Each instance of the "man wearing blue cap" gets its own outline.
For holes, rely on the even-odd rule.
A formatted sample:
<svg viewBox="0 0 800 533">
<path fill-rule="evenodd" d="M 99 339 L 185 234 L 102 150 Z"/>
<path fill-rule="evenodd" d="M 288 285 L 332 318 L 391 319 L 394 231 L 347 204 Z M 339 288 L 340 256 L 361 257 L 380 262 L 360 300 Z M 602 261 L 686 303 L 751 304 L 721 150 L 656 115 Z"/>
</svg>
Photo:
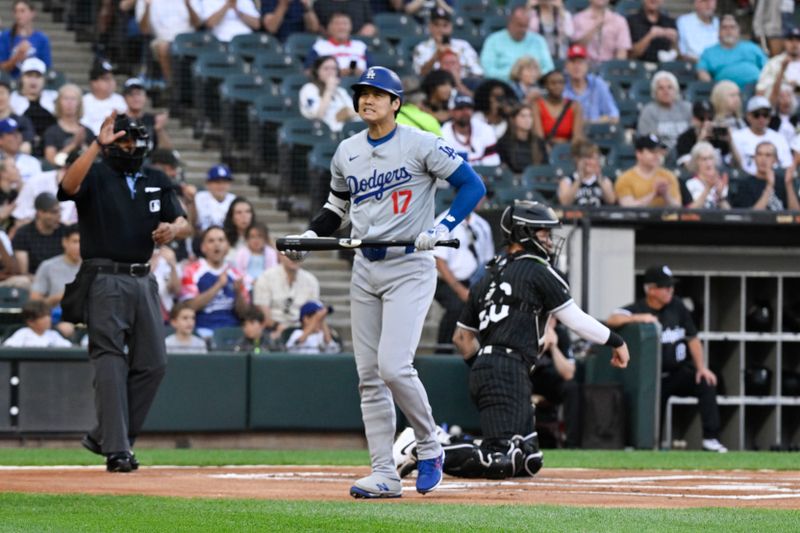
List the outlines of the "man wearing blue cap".
<svg viewBox="0 0 800 533">
<path fill-rule="evenodd" d="M 195 196 L 195 204 L 197 215 L 197 226 L 200 231 L 204 231 L 211 226 L 222 226 L 227 212 L 235 197 L 230 191 L 233 176 L 229 168 L 223 164 L 214 165 L 208 172 L 205 191 L 197 192 Z"/>
<path fill-rule="evenodd" d="M 13 159 L 23 181 L 26 182 L 31 178 L 42 172 L 41 164 L 37 158 L 27 154 L 21 153 L 20 150 L 23 140 L 18 121 L 13 118 L 9 117 L 0 121 L 0 158 L 5 159 Z"/>
</svg>

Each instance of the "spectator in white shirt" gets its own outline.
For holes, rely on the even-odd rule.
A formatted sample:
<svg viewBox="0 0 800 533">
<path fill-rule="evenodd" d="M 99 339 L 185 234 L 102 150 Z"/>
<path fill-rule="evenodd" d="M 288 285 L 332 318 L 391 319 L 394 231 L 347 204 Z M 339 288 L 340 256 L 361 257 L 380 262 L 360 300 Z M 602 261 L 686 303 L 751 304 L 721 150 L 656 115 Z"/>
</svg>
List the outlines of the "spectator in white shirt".
<svg viewBox="0 0 800 533">
<path fill-rule="evenodd" d="M 442 136 L 456 151 L 461 157 L 471 165 L 486 166 L 499 166 L 501 162 L 497 149 L 497 137 L 491 127 L 473 117 L 474 103 L 471 97 L 459 94 L 454 101 L 454 106 L 451 112 L 452 119 L 442 126 Z"/>
<path fill-rule="evenodd" d="M 775 104 L 782 84 L 789 84 L 795 92 L 800 90 L 800 28 L 791 28 L 785 33 L 784 46 L 784 52 L 771 58 L 761 71 L 756 88 L 756 92 L 769 98 L 770 102 Z"/>
<path fill-rule="evenodd" d="M 195 194 L 195 205 L 197 216 L 197 223 L 199 231 L 204 231 L 211 226 L 222 226 L 229 208 L 236 196 L 230 192 L 233 176 L 229 168 L 223 164 L 213 166 L 208 172 L 205 191 L 200 191 Z"/>
<path fill-rule="evenodd" d="M 340 76 L 360 76 L 370 64 L 366 42 L 351 39 L 352 31 L 352 23 L 349 14 L 336 12 L 332 15 L 325 29 L 327 39 L 320 39 L 315 42 L 306 58 L 305 63 L 306 68 L 310 68 L 318 57 L 331 56 L 335 58 L 339 66 Z"/>
<path fill-rule="evenodd" d="M 461 78 L 478 77 L 483 76 L 483 70 L 477 53 L 469 42 L 462 39 L 452 38 L 453 28 L 450 13 L 440 8 L 431 12 L 428 28 L 430 38 L 417 44 L 413 50 L 413 68 L 418 75 L 424 76 L 433 70 L 441 68 L 440 62 L 442 53 L 449 50 L 455 53 L 461 64 Z"/>
<path fill-rule="evenodd" d="M 191 6 L 206 28 L 210 29 L 215 37 L 222 42 L 230 42 L 236 35 L 248 34 L 260 29 L 261 24 L 259 11 L 252 0 L 191 0 Z"/>
<path fill-rule="evenodd" d="M 792 155 L 786 139 L 779 133 L 767 127 L 772 113 L 771 106 L 768 100 L 762 96 L 754 96 L 748 101 L 746 109 L 748 126 L 732 133 L 733 144 L 741 159 L 742 169 L 752 175 L 756 174 L 756 167 L 755 158 L 757 146 L 765 142 L 770 142 L 775 148 L 778 165 L 784 169 L 792 164 Z"/>
<path fill-rule="evenodd" d="M 694 0 L 694 12 L 685 14 L 678 17 L 676 23 L 679 36 L 678 44 L 680 53 L 684 60 L 696 63 L 704 50 L 709 47 L 719 43 L 719 18 L 715 16 L 717 0 Z"/>
<path fill-rule="evenodd" d="M 50 307 L 42 300 L 27 302 L 22 309 L 22 316 L 26 325 L 15 332 L 3 342 L 4 346 L 16 347 L 47 348 L 52 347 L 63 348 L 72 347 L 71 343 L 51 328 L 52 322 Z"/>
<path fill-rule="evenodd" d="M 170 45 L 178 34 L 191 32 L 200 24 L 200 20 L 196 12 L 192 8 L 189 0 L 137 0 L 135 16 L 141 32 L 153 36 L 150 46 L 160 66 L 165 81 L 169 84 L 171 80 L 171 61 L 169 51 Z"/>
<path fill-rule="evenodd" d="M 302 87 L 299 94 L 299 105 L 301 113 L 304 117 L 323 121 L 333 132 L 341 131 L 345 122 L 358 119 L 358 115 L 354 111 L 352 98 L 345 88 L 340 86 L 339 68 L 335 56 L 321 56 L 314 61 L 311 71 L 311 81 Z"/>
<path fill-rule="evenodd" d="M 337 353 L 341 351 L 341 346 L 334 336 L 325 319 L 327 315 L 333 312 L 333 308 L 325 305 L 318 300 L 310 300 L 301 306 L 300 315 L 301 327 L 294 330 L 289 337 L 286 343 L 287 351 L 291 353 L 313 354 L 328 353 Z"/>
<path fill-rule="evenodd" d="M 116 84 L 113 67 L 109 62 L 104 60 L 95 62 L 90 71 L 90 92 L 83 95 L 83 118 L 82 123 L 91 129 L 93 133 L 97 135 L 104 120 L 114 111 L 125 113 L 127 105 L 123 97 L 116 93 Z"/>
<path fill-rule="evenodd" d="M 7 118 L 0 121 L 0 157 L 14 160 L 23 182 L 25 182 L 42 172 L 41 163 L 35 157 L 20 152 L 20 148 L 23 142 L 22 135 L 20 131 L 18 122 L 12 118 Z"/>
<path fill-rule="evenodd" d="M 57 91 L 45 89 L 45 81 L 46 65 L 42 60 L 32 56 L 22 63 L 20 70 L 22 74 L 19 83 L 18 91 L 12 93 L 10 102 L 13 112 L 18 115 L 27 117 L 33 125 L 35 134 L 33 149 L 33 154 L 40 157 L 43 155 L 42 139 L 45 131 L 57 121 L 54 116 Z"/>
</svg>

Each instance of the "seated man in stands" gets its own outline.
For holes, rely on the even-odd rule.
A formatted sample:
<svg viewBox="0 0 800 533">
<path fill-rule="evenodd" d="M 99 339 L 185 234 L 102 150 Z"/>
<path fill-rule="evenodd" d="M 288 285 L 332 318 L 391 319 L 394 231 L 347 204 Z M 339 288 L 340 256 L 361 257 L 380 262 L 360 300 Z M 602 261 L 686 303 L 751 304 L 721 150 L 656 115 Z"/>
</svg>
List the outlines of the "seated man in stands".
<svg viewBox="0 0 800 533">
<path fill-rule="evenodd" d="M 60 222 L 61 206 L 55 195 L 48 192 L 42 192 L 36 198 L 34 204 L 36 213 L 33 221 L 20 227 L 14 236 L 13 243 L 21 274 L 28 275 L 32 280 L 34 274 L 42 263 L 46 260 L 59 255 L 63 252 L 62 242 L 66 227 Z"/>
<path fill-rule="evenodd" d="M 108 61 L 98 60 L 92 65 L 89 76 L 90 81 L 89 85 L 90 91 L 83 95 L 82 100 L 83 117 L 82 123 L 91 129 L 93 133 L 97 135 L 104 120 L 114 111 L 124 113 L 127 108 L 124 98 L 115 92 L 117 87 L 113 67 Z"/>
<path fill-rule="evenodd" d="M 22 74 L 20 79 L 18 91 L 14 91 L 11 96 L 11 106 L 15 114 L 26 117 L 30 120 L 34 127 L 35 137 L 32 153 L 38 157 L 43 157 L 43 139 L 44 133 L 48 128 L 56 123 L 55 112 L 55 103 L 58 93 L 53 90 L 45 89 L 45 80 L 46 66 L 44 62 L 35 57 L 26 59 L 22 64 L 20 70 Z"/>
<path fill-rule="evenodd" d="M 442 126 L 442 136 L 457 152 L 463 159 L 471 165 L 488 166 L 498 166 L 501 162 L 497 149 L 497 138 L 493 129 L 484 122 L 475 119 L 473 115 L 475 104 L 471 97 L 464 95 L 458 95 L 454 100 L 453 108 L 450 112 L 451 119 Z"/>
<path fill-rule="evenodd" d="M 579 448 L 581 444 L 581 426 L 582 422 L 580 404 L 581 387 L 575 379 L 575 360 L 573 355 L 568 331 L 562 326 L 558 326 L 555 318 L 551 318 L 545 330 L 543 351 L 537 361 L 531 376 L 532 388 L 534 396 L 541 396 L 553 407 L 563 404 L 564 411 L 563 415 L 566 432 L 566 438 L 565 447 L 570 448 Z M 541 421 L 541 412 L 537 412 L 537 419 Z M 540 442 L 544 441 L 540 434 Z"/>
<path fill-rule="evenodd" d="M 709 47 L 704 50 L 697 65 L 697 76 L 700 81 L 710 81 L 731 80 L 742 88 L 747 84 L 757 82 L 761 70 L 767 62 L 767 57 L 758 45 L 750 41 L 740 39 L 740 27 L 733 14 L 722 15 L 719 28 L 719 43 Z"/>
<path fill-rule="evenodd" d="M 627 20 L 631 35 L 632 47 L 630 51 L 630 58 L 638 60 L 656 63 L 670 61 L 677 59 L 678 35 L 675 19 L 661 11 L 663 0 L 643 0 L 641 9 L 637 12 L 628 16 Z"/>
<path fill-rule="evenodd" d="M 325 320 L 327 316 L 333 312 L 333 308 L 325 305 L 318 300 L 310 300 L 303 305 L 300 310 L 301 326 L 293 331 L 286 342 L 287 352 L 304 354 L 337 353 L 341 351 L 341 345 L 336 339 L 331 329 Z"/>
<path fill-rule="evenodd" d="M 679 36 L 679 52 L 684 60 L 696 63 L 704 50 L 719 43 L 719 19 L 715 14 L 717 0 L 694 0 L 694 12 L 684 14 L 678 17 L 676 23 Z"/>
<path fill-rule="evenodd" d="M 312 7 L 314 0 L 265 0 L 260 3 L 263 28 L 268 33 L 277 37 L 280 41 L 284 42 L 290 34 L 299 32 L 318 33 L 320 28 L 319 21 Z"/>
<path fill-rule="evenodd" d="M 15 332 L 3 342 L 3 346 L 26 348 L 45 348 L 49 347 L 64 348 L 72 347 L 72 343 L 64 338 L 56 331 L 52 329 L 51 309 L 44 301 L 28 301 L 22 308 L 22 317 L 26 325 Z"/>
<path fill-rule="evenodd" d="M 588 53 L 585 47 L 578 45 L 574 45 L 569 48 L 565 67 L 566 77 L 566 82 L 564 90 L 564 96 L 580 103 L 583 114 L 584 124 L 603 123 L 615 124 L 619 122 L 620 114 L 616 103 L 607 83 L 598 75 L 589 73 Z"/>
<path fill-rule="evenodd" d="M 413 48 L 413 69 L 420 76 L 424 76 L 433 70 L 441 68 L 440 60 L 444 52 L 451 51 L 456 55 L 460 64 L 460 78 L 479 78 L 483 76 L 483 70 L 477 53 L 468 41 L 457 38 L 452 38 L 453 26 L 450 13 L 440 7 L 431 11 L 428 27 L 430 38 L 419 43 Z"/>
<path fill-rule="evenodd" d="M 790 149 L 785 137 L 776 131 L 767 127 L 772 115 L 772 107 L 767 97 L 755 95 L 748 100 L 746 108 L 746 118 L 748 127 L 737 130 L 732 133 L 733 146 L 741 161 L 741 166 L 744 171 L 751 174 L 756 174 L 756 165 L 755 158 L 756 146 L 763 142 L 770 142 L 776 150 L 777 163 L 780 168 L 788 168 L 792 162 L 792 157 Z"/>
<path fill-rule="evenodd" d="M 11 83 L 7 80 L 0 78 L 0 120 L 8 118 L 13 118 L 18 124 L 19 129 L 23 137 L 23 142 L 20 148 L 21 153 L 31 154 L 32 146 L 35 136 L 33 125 L 29 119 L 13 112 L 10 102 L 12 91 Z"/>
<path fill-rule="evenodd" d="M 720 418 L 716 397 L 717 376 L 705 366 L 702 343 L 697 336 L 697 330 L 690 313 L 680 299 L 674 297 L 675 280 L 670 269 L 665 264 L 648 268 L 644 275 L 644 298 L 626 306 L 613 311 L 607 322 L 609 327 L 618 328 L 631 323 L 661 323 L 662 370 L 661 389 L 661 410 L 662 414 L 670 396 L 694 396 L 698 397 L 703 433 L 702 446 L 704 450 L 723 453 L 728 449 L 719 442 Z"/>
<path fill-rule="evenodd" d="M 218 328 L 239 326 L 241 317 L 249 303 L 249 298 L 243 287 L 242 274 L 236 269 L 226 264 L 225 258 L 229 250 L 229 245 L 223 229 L 218 226 L 211 226 L 202 233 L 201 240 L 202 258 L 187 266 L 184 271 L 180 296 L 180 301 L 186 301 L 197 314 L 196 320 L 198 333 L 205 338 L 213 336 L 213 330 Z"/>
<path fill-rule="evenodd" d="M 731 200 L 731 207 L 748 208 L 756 210 L 764 210 L 777 211 L 789 209 L 794 210 L 799 210 L 798 194 L 794 187 L 794 178 L 796 170 L 794 165 L 787 168 L 781 179 L 776 175 L 775 166 L 777 159 L 776 147 L 770 141 L 763 141 L 756 146 L 755 153 L 755 172 L 740 180 L 736 191 Z"/>
<path fill-rule="evenodd" d="M 189 1 L 171 0 L 148 0 L 136 2 L 136 18 L 141 32 L 146 35 L 152 35 L 153 39 L 150 42 L 150 47 L 159 64 L 165 82 L 169 84 L 172 79 L 172 69 L 169 48 L 177 35 L 191 32 L 200 25 L 200 20 Z"/>
<path fill-rule="evenodd" d="M 328 56 L 334 57 L 338 63 L 340 76 L 360 76 L 368 66 L 370 62 L 366 42 L 351 39 L 352 24 L 349 14 L 336 12 L 332 15 L 326 26 L 327 40 L 321 38 L 315 42 L 305 60 L 305 67 L 310 68 L 319 57 Z"/>
<path fill-rule="evenodd" d="M 207 173 L 206 190 L 197 192 L 194 197 L 196 216 L 196 228 L 203 232 L 212 225 L 223 226 L 226 214 L 236 196 L 230 192 L 233 176 L 229 168 L 223 163 L 212 167 Z"/>
<path fill-rule="evenodd" d="M 30 299 L 44 301 L 50 308 L 59 308 L 57 313 L 60 317 L 60 304 L 64 294 L 65 286 L 74 280 L 81 265 L 80 244 L 80 237 L 78 226 L 74 224 L 66 227 L 63 233 L 62 241 L 63 253 L 42 262 L 37 269 L 31 286 Z M 72 337 L 75 330 L 74 324 L 67 322 L 57 322 L 56 329 L 66 337 Z"/>
<path fill-rule="evenodd" d="M 256 280 L 253 289 L 253 302 L 263 310 L 265 317 L 264 326 L 271 330 L 272 339 L 278 339 L 284 330 L 289 327 L 298 327 L 300 323 L 300 309 L 302 304 L 313 299 L 320 299 L 320 289 L 319 282 L 314 275 L 301 267 L 300 263 L 292 260 L 281 254 L 279 258 L 280 264 L 263 272 Z"/>
<path fill-rule="evenodd" d="M 130 117 L 138 121 L 147 128 L 151 145 L 149 148 L 150 151 L 160 148 L 167 149 L 172 149 L 172 142 L 167 132 L 166 127 L 169 116 L 168 112 L 162 111 L 156 114 L 144 110 L 147 105 L 147 93 L 145 89 L 144 82 L 138 78 L 130 78 L 124 83 L 123 96 L 127 106 L 126 114 Z"/>
<path fill-rule="evenodd" d="M 41 164 L 38 159 L 32 156 L 21 152 L 23 141 L 22 133 L 19 128 L 19 123 L 13 118 L 0 119 L 0 159 L 10 159 L 14 161 L 21 177 L 24 183 L 25 182 L 42 172 Z"/>
<path fill-rule="evenodd" d="M 247 34 L 260 29 L 260 14 L 253 0 L 193 0 L 189 3 L 196 13 L 203 26 L 208 30 L 221 42 L 230 42 L 235 36 Z"/>
<path fill-rule="evenodd" d="M 618 177 L 615 183 L 615 192 L 617 196 L 619 205 L 625 207 L 681 207 L 680 187 L 676 176 L 662 166 L 665 147 L 657 136 L 651 134 L 636 137 L 634 144 L 636 152 L 636 165 Z"/>
</svg>

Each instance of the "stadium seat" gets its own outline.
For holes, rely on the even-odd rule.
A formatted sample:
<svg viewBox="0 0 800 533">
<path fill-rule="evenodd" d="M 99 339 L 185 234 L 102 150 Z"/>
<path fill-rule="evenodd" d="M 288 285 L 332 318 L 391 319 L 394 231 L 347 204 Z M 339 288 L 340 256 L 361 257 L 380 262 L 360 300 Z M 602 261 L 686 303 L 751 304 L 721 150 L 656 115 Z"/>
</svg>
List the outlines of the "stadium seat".
<svg viewBox="0 0 800 533">
<path fill-rule="evenodd" d="M 484 38 L 484 39 L 494 32 L 505 29 L 508 24 L 508 16 L 505 14 L 493 15 L 489 15 L 483 19 L 479 26 L 479 32 Z"/>
<path fill-rule="evenodd" d="M 401 50 L 403 55 L 408 58 L 413 58 L 413 51 L 416 45 L 428 38 L 426 35 L 409 35 L 402 38 L 397 46 L 398 49 Z"/>
<path fill-rule="evenodd" d="M 213 345 L 212 349 L 216 351 L 232 351 L 238 342 L 243 337 L 243 333 L 241 327 L 221 327 L 213 330 L 213 334 L 212 341 Z"/>
<path fill-rule="evenodd" d="M 494 188 L 494 193 L 491 202 L 491 206 L 498 209 L 502 209 L 516 199 L 524 200 L 533 200 L 547 203 L 547 199 L 534 189 L 525 188 L 524 186 L 512 184 L 503 184 L 497 183 Z"/>
<path fill-rule="evenodd" d="M 331 176 L 330 169 L 330 162 L 338 146 L 338 142 L 330 141 L 325 141 L 317 144 L 312 148 L 308 155 L 309 193 L 311 213 L 315 213 L 323 205 L 328 195 Z"/>
<path fill-rule="evenodd" d="M 493 0 L 458 0 L 456 7 L 457 13 L 469 19 L 475 26 L 480 26 L 485 19 L 490 16 L 498 16 L 507 17 L 508 13 L 504 7 L 500 6 Z"/>
<path fill-rule="evenodd" d="M 367 45 L 368 53 L 382 53 L 393 54 L 397 53 L 396 48 L 390 45 L 388 41 L 376 35 L 372 37 L 358 36 L 353 36 L 353 40 L 358 40 L 363 42 Z"/>
<path fill-rule="evenodd" d="M 624 17 L 634 14 L 642 9 L 641 0 L 622 0 L 616 4 L 615 9 L 616 12 Z"/>
<path fill-rule="evenodd" d="M 15 324 L 21 324 L 24 322 L 21 317 L 22 307 L 29 299 L 29 291 L 25 289 L 10 287 L 0 287 L 0 324 L 6 325 Z"/>
<path fill-rule="evenodd" d="M 529 184 L 541 182 L 558 182 L 564 175 L 563 170 L 559 167 L 552 165 L 529 165 L 524 169 L 521 180 L 521 184 Z"/>
<path fill-rule="evenodd" d="M 741 99 L 744 105 L 746 106 L 747 101 L 755 94 L 756 84 L 754 83 L 750 83 L 741 88 Z"/>
<path fill-rule="evenodd" d="M 589 124 L 585 127 L 586 137 L 592 142 L 598 145 L 602 153 L 606 154 L 615 146 L 624 142 L 624 137 L 622 129 L 618 124 L 599 123 L 595 124 Z"/>
<path fill-rule="evenodd" d="M 384 40 L 388 40 L 393 44 L 397 44 L 405 37 L 409 35 L 417 35 L 421 36 L 425 34 L 423 27 L 412 17 L 404 14 L 398 13 L 385 12 L 374 15 L 374 22 L 378 29 L 378 33 Z"/>
<path fill-rule="evenodd" d="M 316 120 L 312 121 L 304 118 L 293 118 L 285 120 L 278 130 L 278 167 L 281 178 L 278 189 L 279 201 L 285 202 L 295 193 L 307 193 L 309 184 L 308 173 L 308 154 L 314 146 L 326 142 L 335 142 L 337 138 L 330 130 L 326 124 Z"/>
<path fill-rule="evenodd" d="M 666 62 L 663 62 L 658 65 L 658 70 L 667 71 L 673 73 L 678 79 L 680 85 L 683 89 L 690 83 L 697 80 L 696 72 L 694 63 L 686 61 L 670 61 Z"/>
<path fill-rule="evenodd" d="M 296 74 L 289 74 L 283 79 L 280 85 L 280 95 L 297 98 L 300 90 L 305 84 L 311 82 L 308 76 L 302 73 L 298 73 Z"/>
<path fill-rule="evenodd" d="M 455 189 L 451 187 L 440 188 L 435 191 L 435 215 L 438 216 L 451 206 L 456 193 Z"/>
<path fill-rule="evenodd" d="M 606 164 L 606 165 L 602 167 L 601 172 L 602 175 L 609 178 L 614 182 L 620 173 L 621 174 L 624 170 Z"/>
<path fill-rule="evenodd" d="M 642 105 L 640 102 L 636 102 L 632 100 L 623 100 L 616 102 L 620 113 L 620 120 L 619 124 L 626 129 L 636 129 L 639 115 Z"/>
<path fill-rule="evenodd" d="M 209 121 L 213 125 L 218 125 L 220 121 L 219 86 L 225 78 L 237 74 L 245 74 L 245 62 L 237 56 L 224 52 L 203 52 L 197 59 L 192 67 L 192 95 L 193 107 L 199 114 L 199 119 L 195 125 L 195 135 L 198 139 L 203 136 L 205 122 Z"/>
<path fill-rule="evenodd" d="M 319 35 L 310 33 L 301 32 L 297 32 L 289 35 L 284 44 L 284 52 L 293 56 L 303 63 L 314 44 L 320 37 Z"/>
<path fill-rule="evenodd" d="M 261 170 L 272 173 L 277 172 L 278 165 L 277 146 L 277 129 L 287 119 L 300 117 L 297 101 L 297 97 L 285 96 L 267 93 L 258 97 L 249 108 L 247 121 L 250 141 L 251 161 L 251 179 L 256 182 L 261 178 L 260 174 Z"/>
<path fill-rule="evenodd" d="M 714 82 L 694 81 L 688 84 L 684 95 L 684 99 L 690 102 L 703 101 L 709 101 Z M 747 103 L 743 96 L 742 102 Z"/>
<path fill-rule="evenodd" d="M 403 55 L 395 54 L 375 53 L 371 55 L 372 64 L 386 67 L 394 71 L 401 77 L 405 75 L 413 74 L 413 71 L 410 58 Z"/>
<path fill-rule="evenodd" d="M 565 0 L 564 7 L 574 16 L 576 13 L 585 9 L 589 6 L 589 0 Z"/>
<path fill-rule="evenodd" d="M 191 102 L 192 94 L 191 69 L 194 62 L 200 54 L 211 52 L 225 52 L 225 46 L 210 33 L 206 32 L 191 32 L 177 35 L 170 46 L 170 54 L 173 73 L 173 81 L 171 85 L 170 102 L 170 109 L 174 116 L 178 116 Z"/>
<path fill-rule="evenodd" d="M 628 92 L 628 98 L 633 101 L 643 105 L 651 101 L 652 101 L 651 88 L 651 80 L 647 79 L 639 79 L 632 84 Z"/>
<path fill-rule="evenodd" d="M 564 163 L 572 163 L 571 147 L 571 143 L 560 143 L 555 145 L 550 149 L 549 156 L 549 165 L 561 165 Z"/>
<path fill-rule="evenodd" d="M 339 136 L 341 140 L 348 138 L 361 131 L 367 128 L 367 124 L 362 121 L 352 121 L 344 124 Z"/>
<path fill-rule="evenodd" d="M 464 29 L 454 28 L 452 37 L 467 41 L 477 53 L 480 53 L 483 44 L 484 38 L 480 33 L 479 27 L 473 27 L 473 29 L 468 30 Z"/>
<path fill-rule="evenodd" d="M 249 130 L 247 126 L 247 110 L 267 89 L 270 84 L 268 80 L 259 74 L 238 74 L 227 77 L 220 86 L 221 127 L 224 133 L 221 137 L 222 145 L 221 149 L 223 161 L 230 163 L 233 149 L 245 147 L 249 141 Z"/>
<path fill-rule="evenodd" d="M 636 164 L 636 159 L 635 150 L 633 146 L 625 144 L 621 144 L 610 151 L 607 157 L 606 164 L 607 166 L 618 169 L 623 172 L 632 167 Z"/>
<path fill-rule="evenodd" d="M 45 78 L 45 89 L 50 90 L 58 91 L 67 81 L 65 74 L 56 70 L 51 69 L 46 72 Z"/>
<path fill-rule="evenodd" d="M 279 86 L 285 77 L 291 74 L 299 74 L 303 73 L 303 65 L 296 57 L 290 54 L 274 53 L 276 54 L 263 54 L 256 57 L 251 66 L 251 72 L 260 74 L 271 81 L 274 85 Z"/>
<path fill-rule="evenodd" d="M 255 32 L 235 36 L 230 42 L 228 46 L 229 52 L 242 58 L 246 61 L 251 62 L 260 57 L 268 56 L 283 53 L 283 47 L 279 41 L 274 37 L 262 32 Z"/>
</svg>

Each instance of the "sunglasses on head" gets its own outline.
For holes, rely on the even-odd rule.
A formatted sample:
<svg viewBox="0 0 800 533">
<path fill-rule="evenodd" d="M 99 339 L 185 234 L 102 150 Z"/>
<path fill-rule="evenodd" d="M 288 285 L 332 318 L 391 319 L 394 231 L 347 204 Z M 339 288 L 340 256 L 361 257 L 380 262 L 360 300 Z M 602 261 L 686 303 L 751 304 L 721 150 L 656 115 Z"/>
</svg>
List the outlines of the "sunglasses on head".
<svg viewBox="0 0 800 533">
<path fill-rule="evenodd" d="M 758 110 L 753 112 L 752 113 L 753 117 L 758 118 L 769 118 L 771 114 L 769 110 Z"/>
</svg>

